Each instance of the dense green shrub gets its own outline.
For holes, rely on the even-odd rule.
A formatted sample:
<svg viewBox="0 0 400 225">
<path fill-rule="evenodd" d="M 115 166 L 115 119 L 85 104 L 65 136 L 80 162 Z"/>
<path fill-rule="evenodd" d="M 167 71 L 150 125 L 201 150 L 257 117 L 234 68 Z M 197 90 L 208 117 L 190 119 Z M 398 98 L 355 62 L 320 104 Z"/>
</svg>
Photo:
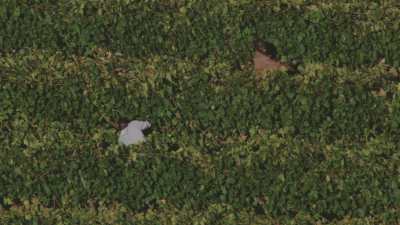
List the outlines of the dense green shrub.
<svg viewBox="0 0 400 225">
<path fill-rule="evenodd" d="M 115 57 L 106 58 L 101 56 L 69 59 L 64 60 L 62 56 L 37 53 L 33 55 L 22 54 L 2 58 L 1 68 L 4 74 L 2 78 L 2 105 L 9 106 L 2 116 L 12 115 L 13 112 L 23 112 L 30 121 L 44 119 L 61 122 L 69 117 L 71 126 L 93 127 L 108 118 L 116 119 L 122 117 L 149 119 L 157 126 L 163 125 L 178 136 L 196 134 L 203 136 L 202 132 L 210 133 L 213 138 L 223 138 L 228 136 L 248 133 L 252 128 L 276 131 L 280 129 L 288 129 L 291 133 L 305 138 L 324 137 L 333 140 L 342 137 L 354 138 L 383 133 L 387 129 L 389 113 L 396 109 L 390 106 L 390 100 L 396 88 L 396 82 L 390 80 L 391 75 L 382 68 L 376 67 L 369 70 L 351 70 L 313 65 L 307 66 L 303 73 L 292 75 L 283 72 L 270 74 L 260 78 L 248 71 L 235 71 L 228 65 L 221 63 L 205 67 L 196 65 L 188 61 L 165 57 L 155 57 L 145 62 L 131 58 Z M 389 92 L 384 96 L 379 95 L 379 91 Z M 17 105 L 12 102 L 22 102 Z"/>
<path fill-rule="evenodd" d="M 141 60 L 97 49 L 85 57 L 73 56 L 33 50 L 4 56 L 0 59 L 0 106 L 0 137 L 2 141 L 0 148 L 0 195 L 1 201 L 0 218 L 3 223 L 23 223 L 52 224 L 60 220 L 70 224 L 80 221 L 122 224 L 136 221 L 140 224 L 168 223 L 172 224 L 190 222 L 202 224 L 227 222 L 232 223 L 272 224 L 329 223 L 346 224 L 379 223 L 395 224 L 399 221 L 398 214 L 400 197 L 398 174 L 398 104 L 396 72 L 381 65 L 368 69 L 355 70 L 310 64 L 299 74 L 280 72 L 256 75 L 250 70 L 237 71 L 228 63 L 216 62 L 207 66 L 172 57 L 158 56 Z M 147 119 L 152 122 L 154 130 L 143 145 L 126 148 L 117 145 L 115 132 L 109 122 L 122 117 Z M 182 222 L 167 221 L 166 216 Z M 109 210 L 103 217 L 97 215 Z"/>
<path fill-rule="evenodd" d="M 264 225 L 287 224 L 307 224 L 352 225 L 375 224 L 396 224 L 396 220 L 385 220 L 386 216 L 376 215 L 372 217 L 358 218 L 348 218 L 331 222 L 324 220 L 303 212 L 299 212 L 292 220 L 283 219 L 276 219 L 263 215 L 258 215 L 246 209 L 237 210 L 225 204 L 212 204 L 204 210 L 200 211 L 195 211 L 188 209 L 179 209 L 172 207 L 167 203 L 163 203 L 162 209 L 152 209 L 144 213 L 131 214 L 126 208 L 118 204 L 114 204 L 108 207 L 101 203 L 96 207 L 92 207 L 85 209 L 73 207 L 66 207 L 62 209 L 45 208 L 36 198 L 30 201 L 27 201 L 19 207 L 12 208 L 6 216 L 0 217 L 0 221 L 6 224 L 41 224 L 45 225 L 60 224 L 131 224 L 133 223 L 142 225 L 161 224 L 218 224 L 225 225 L 244 224 Z M 392 211 L 391 214 L 396 215 L 397 211 Z"/>
<path fill-rule="evenodd" d="M 172 0 L 154 1 L 120 0 L 116 1 L 52 0 L 4 0 L 0 7 L 0 224 L 320 224 L 400 224 L 399 139 L 400 135 L 399 64 L 399 6 L 396 0 L 382 1 L 315 0 L 305 1 L 228 1 Z M 256 38 L 276 45 L 278 55 L 283 61 L 300 62 L 299 73 L 274 72 L 255 75 L 249 64 L 254 49 L 252 43 Z M 145 144 L 129 147 L 117 145 L 115 122 L 122 117 L 152 121 L 152 130 Z"/>
<path fill-rule="evenodd" d="M 99 1 L 67 0 L 55 1 L 43 0 L 31 1 L 25 0 L 21 1 L 5 0 L 0 7 L 0 50 L 9 51 L 32 47 L 53 50 L 62 50 L 66 53 L 74 53 L 85 54 L 97 46 L 144 58 L 157 54 L 176 56 L 193 60 L 227 60 L 231 64 L 244 63 L 252 56 L 252 41 L 257 38 L 270 42 L 277 46 L 278 53 L 283 60 L 290 61 L 319 62 L 337 65 L 357 66 L 374 63 L 383 58 L 391 65 L 399 66 L 399 22 L 400 10 L 396 0 L 385 1 L 381 3 L 373 0 L 363 1 L 322 1 L 318 0 L 304 1 L 262 1 L 252 2 L 247 0 L 229 1 L 204 1 L 200 0 L 180 1 L 171 0 L 165 1 Z"/>
</svg>

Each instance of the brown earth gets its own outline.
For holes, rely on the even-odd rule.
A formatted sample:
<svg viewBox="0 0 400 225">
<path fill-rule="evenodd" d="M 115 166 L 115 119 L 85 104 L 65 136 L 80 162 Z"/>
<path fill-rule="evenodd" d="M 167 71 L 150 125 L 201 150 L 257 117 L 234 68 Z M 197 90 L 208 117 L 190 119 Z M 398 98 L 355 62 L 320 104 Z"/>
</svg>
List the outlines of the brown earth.
<svg viewBox="0 0 400 225">
<path fill-rule="evenodd" d="M 275 50 L 270 49 L 266 49 L 263 45 L 256 41 L 255 46 L 255 53 L 253 59 L 254 68 L 257 74 L 258 73 L 265 71 L 284 70 L 289 70 L 292 68 L 288 64 L 280 62 L 278 59 L 276 59 L 272 52 Z"/>
<path fill-rule="evenodd" d="M 256 50 L 255 54 L 254 55 L 253 61 L 256 72 L 261 72 L 266 70 L 270 71 L 272 70 L 276 70 L 285 69 L 283 70 L 289 69 L 289 66 L 286 64 L 282 63 L 277 60 L 273 59 L 272 57 L 267 55 L 262 52 Z"/>
</svg>

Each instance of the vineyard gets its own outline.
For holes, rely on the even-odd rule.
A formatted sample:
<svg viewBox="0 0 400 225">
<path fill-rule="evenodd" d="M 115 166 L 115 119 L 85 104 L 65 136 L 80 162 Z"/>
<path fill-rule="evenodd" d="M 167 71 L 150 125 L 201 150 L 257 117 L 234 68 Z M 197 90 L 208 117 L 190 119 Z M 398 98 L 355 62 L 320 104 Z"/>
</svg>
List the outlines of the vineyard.
<svg viewBox="0 0 400 225">
<path fill-rule="evenodd" d="M 146 0 L 87 1 L 83 0 L 2 0 L 0 8 L 0 224 L 144 224 L 227 224 L 252 224 L 256 225 L 299 224 L 400 224 L 400 5 L 397 0 L 378 1 L 372 0 L 278 0 L 274 1 L 240 0 L 233 1 L 201 0 Z M 116 124 L 123 118 L 151 121 L 151 128 L 144 143 L 128 146 L 119 145 Z M 293 66 L 294 70 L 254 71 L 255 40 L 275 46 L 277 60 L 283 64 Z"/>
</svg>

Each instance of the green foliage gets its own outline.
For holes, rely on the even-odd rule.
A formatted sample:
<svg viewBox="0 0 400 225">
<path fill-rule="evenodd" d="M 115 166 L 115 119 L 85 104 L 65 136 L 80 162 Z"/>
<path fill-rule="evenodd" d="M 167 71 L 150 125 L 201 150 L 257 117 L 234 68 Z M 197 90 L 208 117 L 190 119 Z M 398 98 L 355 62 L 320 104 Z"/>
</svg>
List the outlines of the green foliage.
<svg viewBox="0 0 400 225">
<path fill-rule="evenodd" d="M 398 131 L 399 118 L 398 85 L 394 78 L 398 72 L 381 65 L 372 68 L 355 70 L 308 63 L 301 73 L 292 75 L 282 72 L 255 75 L 251 70 L 237 71 L 228 63 L 220 62 L 204 65 L 172 57 L 156 56 L 144 61 L 96 48 L 85 57 L 34 50 L 3 56 L 0 60 L 1 78 L 0 97 L 0 137 L 3 141 L 0 150 L 0 196 L 1 200 L 0 221 L 5 224 L 39 224 L 76 223 L 128 224 L 134 222 L 141 224 L 301 224 L 395 224 L 399 221 L 400 183 L 398 179 Z M 119 146 L 110 122 L 121 117 L 151 120 L 154 130 L 145 144 L 128 148 Z"/>
<path fill-rule="evenodd" d="M 322 1 L 318 0 L 304 1 L 264 1 L 252 2 L 247 0 L 229 1 L 204 1 L 200 0 L 180 1 L 171 0 L 165 1 L 124 1 L 91 1 L 71 0 L 51 1 L 47 0 L 31 1 L 19 1 L 5 0 L 0 8 L 0 49 L 7 52 L 32 47 L 53 50 L 62 50 L 66 53 L 86 54 L 96 47 L 106 48 L 140 58 L 145 58 L 155 54 L 159 54 L 199 60 L 226 59 L 230 64 L 243 63 L 249 59 L 252 53 L 251 43 L 256 38 L 273 43 L 277 46 L 279 56 L 286 61 L 320 62 L 327 64 L 357 67 L 366 64 L 373 64 L 383 58 L 392 66 L 399 66 L 399 23 L 395 22 L 400 15 L 397 0 L 391 0 L 380 3 L 372 0 L 364 1 Z"/>
<path fill-rule="evenodd" d="M 397 1 L 301 0 L 261 1 L 238 0 L 234 1 L 120 0 L 112 1 L 56 0 L 3 0 L 0 12 L 0 224 L 297 224 L 400 224 L 400 206 L 399 153 L 400 139 L 399 60 L 399 9 Z M 253 53 L 252 42 L 256 39 L 271 42 L 277 49 L 278 56 L 285 62 L 301 62 L 298 73 L 270 72 L 256 75 L 248 65 Z M 117 144 L 115 123 L 121 117 L 151 121 L 153 130 L 144 144 L 126 147 Z"/>
</svg>

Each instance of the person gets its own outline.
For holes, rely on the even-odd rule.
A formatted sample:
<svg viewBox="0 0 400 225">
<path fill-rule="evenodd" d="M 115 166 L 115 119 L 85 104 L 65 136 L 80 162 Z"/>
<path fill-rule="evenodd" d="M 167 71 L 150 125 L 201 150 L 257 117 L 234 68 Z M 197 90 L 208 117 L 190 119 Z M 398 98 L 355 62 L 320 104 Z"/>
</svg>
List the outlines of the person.
<svg viewBox="0 0 400 225">
<path fill-rule="evenodd" d="M 134 120 L 129 122 L 125 121 L 121 121 L 119 124 L 121 132 L 120 133 L 118 141 L 119 143 L 127 146 L 130 145 L 134 144 L 138 144 L 145 141 L 145 137 L 143 133 L 143 131 L 151 127 L 151 124 L 147 121 L 142 121 Z"/>
</svg>

